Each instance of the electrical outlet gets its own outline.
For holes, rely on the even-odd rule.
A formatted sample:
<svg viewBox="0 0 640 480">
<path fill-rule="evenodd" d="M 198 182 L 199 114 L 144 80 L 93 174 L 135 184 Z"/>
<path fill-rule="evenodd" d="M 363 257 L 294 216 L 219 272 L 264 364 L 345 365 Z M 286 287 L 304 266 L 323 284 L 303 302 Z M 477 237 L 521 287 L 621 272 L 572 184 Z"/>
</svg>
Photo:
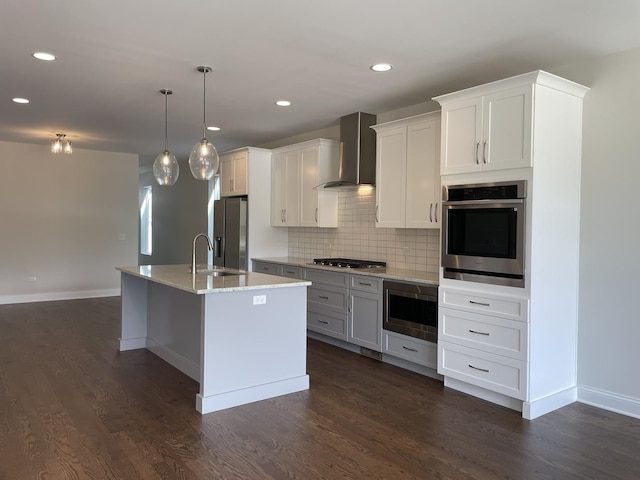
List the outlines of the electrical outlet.
<svg viewBox="0 0 640 480">
<path fill-rule="evenodd" d="M 30 276 L 28 277 L 27 278 L 27 282 L 36 282 L 37 280 L 38 279 L 34 276 Z"/>
<path fill-rule="evenodd" d="M 253 298 L 253 305 L 261 305 L 266 304 L 266 295 L 254 295 Z"/>
<path fill-rule="evenodd" d="M 126 234 L 122 233 L 120 233 L 119 236 L 119 240 L 122 241 L 126 240 Z"/>
</svg>

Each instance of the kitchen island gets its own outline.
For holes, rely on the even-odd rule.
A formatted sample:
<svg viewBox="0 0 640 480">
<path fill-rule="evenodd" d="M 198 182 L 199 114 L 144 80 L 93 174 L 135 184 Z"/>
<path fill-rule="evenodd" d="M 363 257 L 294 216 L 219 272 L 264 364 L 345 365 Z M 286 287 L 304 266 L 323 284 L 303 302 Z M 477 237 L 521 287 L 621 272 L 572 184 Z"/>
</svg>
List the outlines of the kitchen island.
<svg viewBox="0 0 640 480">
<path fill-rule="evenodd" d="M 122 310 L 120 351 L 146 348 L 198 382 L 201 388 L 196 397 L 196 409 L 203 414 L 276 396 L 308 389 L 309 381 L 306 371 L 306 289 L 311 282 L 229 269 L 218 269 L 217 275 L 203 273 L 191 274 L 187 265 L 155 265 L 151 266 L 117 267 L 121 272 Z"/>
</svg>

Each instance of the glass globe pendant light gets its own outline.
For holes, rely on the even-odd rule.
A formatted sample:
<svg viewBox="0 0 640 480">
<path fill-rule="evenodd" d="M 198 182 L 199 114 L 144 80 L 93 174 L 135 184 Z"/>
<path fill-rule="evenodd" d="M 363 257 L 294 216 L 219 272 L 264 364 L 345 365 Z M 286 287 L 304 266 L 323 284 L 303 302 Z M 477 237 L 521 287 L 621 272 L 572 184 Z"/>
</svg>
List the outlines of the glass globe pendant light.
<svg viewBox="0 0 640 480">
<path fill-rule="evenodd" d="M 212 71 L 211 67 L 200 66 L 196 69 L 203 74 L 203 137 L 199 142 L 194 145 L 189 157 L 189 167 L 195 179 L 202 180 L 209 180 L 216 174 L 219 166 L 219 157 L 215 146 L 206 139 L 206 74 Z"/>
<path fill-rule="evenodd" d="M 159 185 L 164 185 L 171 186 L 175 184 L 179 176 L 179 165 L 174 154 L 170 153 L 168 149 L 167 121 L 168 103 L 168 95 L 173 94 L 172 90 L 166 89 L 161 89 L 160 91 L 165 97 L 165 146 L 163 151 L 156 158 L 153 165 L 153 173 L 156 180 Z"/>
</svg>

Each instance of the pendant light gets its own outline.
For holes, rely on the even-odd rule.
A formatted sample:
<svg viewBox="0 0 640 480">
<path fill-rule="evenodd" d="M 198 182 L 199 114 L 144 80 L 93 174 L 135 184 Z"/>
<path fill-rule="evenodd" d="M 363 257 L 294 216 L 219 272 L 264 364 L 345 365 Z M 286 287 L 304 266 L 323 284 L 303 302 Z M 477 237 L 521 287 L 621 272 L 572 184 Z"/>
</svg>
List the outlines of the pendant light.
<svg viewBox="0 0 640 480">
<path fill-rule="evenodd" d="M 203 137 L 200 141 L 196 143 L 191 151 L 189 158 L 189 164 L 193 177 L 199 180 L 209 180 L 216 174 L 219 166 L 219 157 L 215 146 L 206 139 L 206 74 L 212 71 L 211 67 L 200 66 L 196 69 L 203 74 Z"/>
<path fill-rule="evenodd" d="M 171 186 L 175 184 L 179 176 L 179 165 L 174 154 L 170 153 L 168 149 L 167 121 L 168 111 L 168 96 L 172 94 L 172 90 L 166 89 L 161 89 L 159 92 L 165 96 L 165 141 L 164 150 L 156 158 L 153 165 L 153 173 L 156 180 L 159 185 L 164 185 Z"/>
</svg>

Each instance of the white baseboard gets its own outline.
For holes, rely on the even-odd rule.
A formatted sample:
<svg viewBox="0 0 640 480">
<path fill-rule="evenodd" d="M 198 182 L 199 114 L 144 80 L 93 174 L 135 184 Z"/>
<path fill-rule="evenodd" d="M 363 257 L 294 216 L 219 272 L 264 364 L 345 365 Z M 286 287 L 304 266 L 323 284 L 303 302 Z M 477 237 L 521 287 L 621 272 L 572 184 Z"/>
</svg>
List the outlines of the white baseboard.
<svg viewBox="0 0 640 480">
<path fill-rule="evenodd" d="M 0 305 L 9 304 L 28 303 L 49 301 L 70 300 L 77 299 L 94 298 L 120 296 L 121 292 L 119 287 L 115 289 L 92 290 L 71 292 L 59 292 L 36 294 L 13 295 L 5 296 L 0 296 Z"/>
<path fill-rule="evenodd" d="M 617 394 L 595 388 L 583 386 L 578 386 L 578 396 L 577 401 L 583 403 L 597 407 L 606 410 L 636 418 L 640 418 L 640 399 Z"/>
<path fill-rule="evenodd" d="M 305 374 L 300 376 L 273 382 L 266 384 L 254 386 L 238 390 L 203 397 L 199 392 L 196 396 L 196 408 L 200 413 L 204 414 L 213 412 L 282 395 L 293 393 L 309 389 L 309 376 Z"/>
<path fill-rule="evenodd" d="M 545 414 L 575 402 L 577 399 L 577 387 L 571 387 L 564 390 L 547 396 L 543 398 L 530 402 L 523 402 L 523 418 L 530 420 L 532 420 Z"/>
</svg>

